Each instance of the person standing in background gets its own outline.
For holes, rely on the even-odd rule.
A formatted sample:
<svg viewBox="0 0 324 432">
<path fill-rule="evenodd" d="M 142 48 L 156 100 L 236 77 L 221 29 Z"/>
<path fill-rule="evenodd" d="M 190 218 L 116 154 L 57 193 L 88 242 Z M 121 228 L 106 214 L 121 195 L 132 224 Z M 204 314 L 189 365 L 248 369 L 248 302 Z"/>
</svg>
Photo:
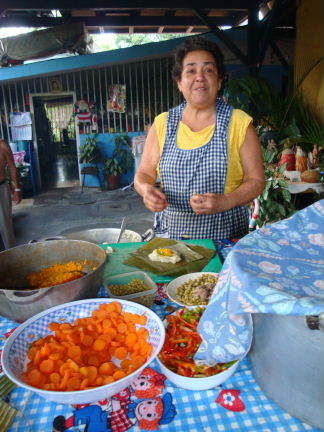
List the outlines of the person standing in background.
<svg viewBox="0 0 324 432">
<path fill-rule="evenodd" d="M 12 199 L 17 205 L 22 201 L 22 192 L 20 184 L 19 174 L 15 164 L 12 152 L 6 140 L 0 139 L 0 233 L 5 249 L 8 249 L 16 245 L 15 235 L 14 235 L 12 219 Z M 11 188 L 8 183 L 6 169 L 8 168 L 12 183 L 11 182 Z"/>
</svg>

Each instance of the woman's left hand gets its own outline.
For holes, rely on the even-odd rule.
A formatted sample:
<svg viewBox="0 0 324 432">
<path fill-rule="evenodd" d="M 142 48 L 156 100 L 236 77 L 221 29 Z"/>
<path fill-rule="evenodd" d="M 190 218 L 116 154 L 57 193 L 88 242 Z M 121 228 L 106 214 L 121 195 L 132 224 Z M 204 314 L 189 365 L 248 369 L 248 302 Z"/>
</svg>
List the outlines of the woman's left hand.
<svg viewBox="0 0 324 432">
<path fill-rule="evenodd" d="M 196 214 L 213 214 L 225 211 L 229 209 L 229 204 L 226 195 L 213 193 L 208 193 L 204 194 L 196 194 L 191 196 L 190 203 L 193 210 Z"/>
</svg>

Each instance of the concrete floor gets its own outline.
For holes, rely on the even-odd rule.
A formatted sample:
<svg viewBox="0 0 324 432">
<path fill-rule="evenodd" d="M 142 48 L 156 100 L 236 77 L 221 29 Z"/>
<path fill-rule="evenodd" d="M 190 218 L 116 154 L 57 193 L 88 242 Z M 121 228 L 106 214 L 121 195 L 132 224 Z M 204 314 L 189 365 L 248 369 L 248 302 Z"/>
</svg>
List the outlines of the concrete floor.
<svg viewBox="0 0 324 432">
<path fill-rule="evenodd" d="M 120 189 L 112 191 L 101 191 L 96 188 L 84 188 L 82 194 L 80 185 L 74 187 L 56 188 L 39 194 L 30 199 L 23 199 L 19 205 L 13 207 L 13 221 L 17 245 L 25 244 L 32 240 L 38 240 L 60 234 L 64 231 L 76 231 L 94 228 L 119 228 L 123 217 L 127 218 L 126 228 L 143 234 L 148 228 L 152 228 L 154 216 L 144 205 L 140 196 L 131 188 L 124 190 Z"/>
</svg>

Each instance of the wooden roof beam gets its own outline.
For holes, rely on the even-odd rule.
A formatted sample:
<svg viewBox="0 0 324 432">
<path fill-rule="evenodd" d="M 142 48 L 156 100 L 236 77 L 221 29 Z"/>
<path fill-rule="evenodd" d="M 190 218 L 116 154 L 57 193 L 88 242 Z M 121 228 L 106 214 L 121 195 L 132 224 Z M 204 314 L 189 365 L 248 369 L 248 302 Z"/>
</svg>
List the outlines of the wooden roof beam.
<svg viewBox="0 0 324 432">
<path fill-rule="evenodd" d="M 165 0 L 109 0 L 109 7 L 107 7 L 107 0 L 94 0 L 90 6 L 91 9 L 107 9 L 114 8 L 143 9 L 147 8 L 154 9 L 181 9 L 192 8 L 196 4 L 195 0 Z M 2 8 L 14 10 L 15 9 L 29 10 L 33 9 L 40 10 L 53 10 L 57 9 L 62 10 L 85 9 L 89 9 L 89 1 L 85 0 L 71 0 L 68 2 L 65 0 L 42 0 L 28 0 L 28 7 L 26 7 L 26 0 L 2 0 Z M 200 8 L 235 10 L 248 10 L 250 0 L 216 0 L 200 0 Z"/>
<path fill-rule="evenodd" d="M 143 16 L 115 16 L 78 17 L 58 18 L 51 17 L 21 16 L 9 17 L 0 19 L 0 27 L 18 27 L 20 26 L 37 28 L 42 27 L 51 27 L 59 25 L 83 22 L 87 27 L 104 26 L 149 26 L 154 27 L 177 26 L 197 26 L 201 25 L 201 20 L 194 16 L 195 17 Z M 211 25 L 218 26 L 232 25 L 234 21 L 232 17 L 217 17 L 208 19 Z"/>
<path fill-rule="evenodd" d="M 248 60 L 246 55 L 239 49 L 229 37 L 213 23 L 213 20 L 201 11 L 201 9 L 194 8 L 193 10 L 197 16 L 201 21 L 203 23 L 213 32 L 216 34 L 216 35 L 227 47 L 242 63 L 246 65 L 248 64 Z"/>
</svg>

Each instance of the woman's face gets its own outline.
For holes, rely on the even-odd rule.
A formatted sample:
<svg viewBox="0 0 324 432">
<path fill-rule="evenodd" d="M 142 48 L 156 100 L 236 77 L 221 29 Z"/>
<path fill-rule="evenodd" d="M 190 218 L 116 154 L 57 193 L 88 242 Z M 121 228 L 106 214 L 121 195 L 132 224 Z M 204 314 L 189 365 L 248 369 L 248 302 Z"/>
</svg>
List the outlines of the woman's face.
<svg viewBox="0 0 324 432">
<path fill-rule="evenodd" d="M 183 69 L 180 79 L 177 83 L 179 89 L 188 103 L 199 108 L 205 108 L 215 103 L 218 92 L 221 87 L 222 81 L 219 77 L 217 67 L 213 55 L 207 51 L 192 51 L 185 56 L 183 62 Z"/>
</svg>

